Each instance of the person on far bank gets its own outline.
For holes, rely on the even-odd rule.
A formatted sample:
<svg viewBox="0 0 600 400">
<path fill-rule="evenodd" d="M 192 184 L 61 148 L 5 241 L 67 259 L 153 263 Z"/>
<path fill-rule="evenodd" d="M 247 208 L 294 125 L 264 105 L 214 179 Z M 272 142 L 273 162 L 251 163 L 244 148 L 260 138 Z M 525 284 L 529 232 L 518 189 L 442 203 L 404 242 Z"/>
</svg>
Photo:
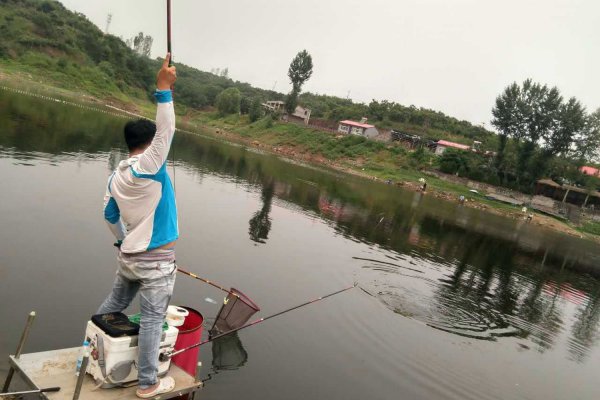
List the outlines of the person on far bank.
<svg viewBox="0 0 600 400">
<path fill-rule="evenodd" d="M 179 236 L 175 194 L 165 165 L 175 130 L 175 116 L 171 88 L 176 80 L 176 68 L 169 66 L 170 54 L 167 55 L 157 75 L 157 88 L 155 95 L 157 102 L 156 125 L 151 121 L 143 119 L 128 122 L 124 128 L 125 141 L 129 150 L 129 158 L 120 162 L 117 168 L 109 177 L 104 200 L 104 216 L 117 241 L 115 245 L 119 248 L 117 257 L 118 267 L 112 291 L 98 309 L 97 314 L 120 312 L 127 308 L 139 291 L 141 315 L 138 343 L 139 348 L 137 397 L 148 398 L 174 390 L 175 383 L 172 377 L 158 378 L 159 349 L 165 315 L 173 290 L 176 272 L 174 245 Z"/>
</svg>

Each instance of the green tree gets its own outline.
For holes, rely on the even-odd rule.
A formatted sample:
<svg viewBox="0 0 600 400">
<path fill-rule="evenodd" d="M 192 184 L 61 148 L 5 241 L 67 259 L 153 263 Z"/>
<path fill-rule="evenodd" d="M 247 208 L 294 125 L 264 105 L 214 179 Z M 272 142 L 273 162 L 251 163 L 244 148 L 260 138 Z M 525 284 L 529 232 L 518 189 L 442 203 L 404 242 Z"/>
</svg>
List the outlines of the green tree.
<svg viewBox="0 0 600 400">
<path fill-rule="evenodd" d="M 254 98 L 251 103 L 249 111 L 249 118 L 251 122 L 254 122 L 262 118 L 263 112 L 263 108 L 261 102 L 259 98 Z"/>
<path fill-rule="evenodd" d="M 312 75 L 313 69 L 312 57 L 306 50 L 302 50 L 293 59 L 288 70 L 288 76 L 292 84 L 292 91 L 287 96 L 285 105 L 286 111 L 290 114 L 294 112 L 302 86 Z"/>
<path fill-rule="evenodd" d="M 536 151 L 536 147 L 542 139 L 547 143 L 553 141 L 556 147 L 547 147 L 547 154 L 537 158 L 537 167 L 543 167 L 548 155 L 553 155 L 559 148 L 564 149 L 566 134 L 558 134 L 559 123 L 563 107 L 562 100 L 559 90 L 555 87 L 550 88 L 527 79 L 520 87 L 516 82 L 507 87 L 497 99 L 495 106 L 492 111 L 493 117 L 492 123 L 500 132 L 501 137 L 498 150 L 499 157 L 496 161 L 497 168 L 501 165 L 507 140 L 502 136 L 512 138 L 517 145 L 517 167 L 516 174 L 520 183 L 530 184 L 535 177 L 545 171 L 536 168 L 533 175 L 529 164 Z"/>
<path fill-rule="evenodd" d="M 216 106 L 218 110 L 220 115 L 234 114 L 240 112 L 241 94 L 239 90 L 235 87 L 231 87 L 222 91 L 216 98 Z"/>
<path fill-rule="evenodd" d="M 241 98 L 240 105 L 240 112 L 242 115 L 247 114 L 249 113 L 251 102 L 250 98 L 244 96 Z"/>
<path fill-rule="evenodd" d="M 565 157 L 571 152 L 571 146 L 575 140 L 576 136 L 581 135 L 586 126 L 586 110 L 577 99 L 572 98 L 566 103 L 561 105 L 559 109 L 557 124 L 544 138 L 546 152 L 549 151 L 552 155 L 556 155 Z"/>
<path fill-rule="evenodd" d="M 292 114 L 296 108 L 296 107 L 298 103 L 298 94 L 297 92 L 292 90 L 286 97 L 285 102 L 285 110 L 288 114 Z"/>
<path fill-rule="evenodd" d="M 492 110 L 493 118 L 491 122 L 493 126 L 499 130 L 500 139 L 495 162 L 498 169 L 502 168 L 504 157 L 504 153 L 507 142 L 507 138 L 512 138 L 518 141 L 525 130 L 523 126 L 524 122 L 524 118 L 520 101 L 521 95 L 521 87 L 515 82 L 503 90 L 503 93 L 496 98 L 495 106 Z"/>
<path fill-rule="evenodd" d="M 578 166 L 582 166 L 586 163 L 597 162 L 600 157 L 600 107 L 597 110 L 586 117 L 584 129 L 578 132 L 575 136 L 572 157 L 575 159 Z"/>
</svg>

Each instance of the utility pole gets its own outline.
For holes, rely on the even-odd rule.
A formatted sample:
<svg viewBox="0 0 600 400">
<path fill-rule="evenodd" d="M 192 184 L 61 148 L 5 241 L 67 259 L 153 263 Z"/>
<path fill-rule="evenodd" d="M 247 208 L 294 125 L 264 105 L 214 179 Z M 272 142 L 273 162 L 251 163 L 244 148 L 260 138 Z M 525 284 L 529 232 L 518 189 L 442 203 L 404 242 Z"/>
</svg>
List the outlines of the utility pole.
<svg viewBox="0 0 600 400">
<path fill-rule="evenodd" d="M 277 80 L 276 80 L 273 85 L 272 90 L 272 91 L 276 91 L 275 90 L 277 84 Z"/>
<path fill-rule="evenodd" d="M 105 34 L 108 34 L 110 24 L 112 20 L 112 15 L 110 12 L 107 16 L 106 25 Z"/>
</svg>

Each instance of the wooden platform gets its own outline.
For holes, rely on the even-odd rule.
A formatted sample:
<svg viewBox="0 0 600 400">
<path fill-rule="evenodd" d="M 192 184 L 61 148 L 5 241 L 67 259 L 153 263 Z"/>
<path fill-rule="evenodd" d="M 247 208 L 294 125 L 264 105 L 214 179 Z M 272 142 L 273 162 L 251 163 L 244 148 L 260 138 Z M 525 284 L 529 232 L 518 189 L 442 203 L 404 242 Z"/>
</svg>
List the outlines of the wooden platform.
<svg viewBox="0 0 600 400">
<path fill-rule="evenodd" d="M 40 394 L 41 399 L 62 400 L 72 400 L 77 378 L 75 374 L 76 362 L 80 349 L 79 347 L 72 348 L 26 354 L 22 354 L 18 360 L 10 355 L 10 363 L 24 380 L 34 389 L 58 386 L 62 389 L 58 392 Z M 92 377 L 86 375 L 79 399 L 85 400 L 127 400 L 139 399 L 135 394 L 136 386 L 127 388 L 95 389 L 96 385 Z M 168 375 L 174 378 L 176 385 L 172 392 L 160 395 L 153 399 L 172 399 L 195 391 L 201 388 L 202 382 L 196 380 L 172 363 Z"/>
</svg>

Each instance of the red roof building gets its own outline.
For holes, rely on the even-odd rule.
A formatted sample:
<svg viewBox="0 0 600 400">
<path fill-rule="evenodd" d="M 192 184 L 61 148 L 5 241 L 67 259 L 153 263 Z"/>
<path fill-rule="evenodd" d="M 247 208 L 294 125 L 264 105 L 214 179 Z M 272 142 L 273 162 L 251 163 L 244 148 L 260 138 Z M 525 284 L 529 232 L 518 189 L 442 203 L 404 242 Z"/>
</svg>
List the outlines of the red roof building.
<svg viewBox="0 0 600 400">
<path fill-rule="evenodd" d="M 594 168 L 596 167 L 587 166 L 583 166 L 578 169 L 584 174 L 598 177 L 600 177 L 600 169 Z"/>
<path fill-rule="evenodd" d="M 470 146 L 457 143 L 444 140 L 439 140 L 436 144 L 436 148 L 435 153 L 436 155 L 440 155 L 444 153 L 444 151 L 448 148 L 453 148 L 461 150 L 469 150 Z"/>
<path fill-rule="evenodd" d="M 376 137 L 379 133 L 375 126 L 366 123 L 366 117 L 362 122 L 357 122 L 349 120 L 345 120 L 340 122 L 338 128 L 338 132 L 363 136 L 370 138 Z"/>
</svg>

